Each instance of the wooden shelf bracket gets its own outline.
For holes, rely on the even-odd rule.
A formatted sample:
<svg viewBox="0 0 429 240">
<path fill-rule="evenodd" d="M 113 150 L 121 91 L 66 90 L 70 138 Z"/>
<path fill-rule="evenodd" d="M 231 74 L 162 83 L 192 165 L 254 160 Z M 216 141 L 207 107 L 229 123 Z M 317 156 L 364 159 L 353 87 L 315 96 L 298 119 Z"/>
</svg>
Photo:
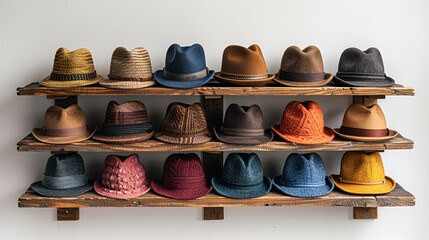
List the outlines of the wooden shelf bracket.
<svg viewBox="0 0 429 240">
<path fill-rule="evenodd" d="M 79 208 L 57 208 L 57 220 L 60 221 L 75 221 L 79 220 Z"/>
<path fill-rule="evenodd" d="M 353 207 L 353 219 L 377 219 L 378 217 L 378 208 L 376 207 Z"/>
</svg>

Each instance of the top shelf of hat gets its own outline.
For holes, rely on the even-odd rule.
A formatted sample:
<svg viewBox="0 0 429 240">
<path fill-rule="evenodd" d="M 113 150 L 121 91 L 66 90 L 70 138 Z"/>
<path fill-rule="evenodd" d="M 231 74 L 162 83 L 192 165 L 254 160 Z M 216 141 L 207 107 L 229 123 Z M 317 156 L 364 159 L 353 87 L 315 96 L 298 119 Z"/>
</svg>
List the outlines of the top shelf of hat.
<svg viewBox="0 0 429 240">
<path fill-rule="evenodd" d="M 362 96 L 402 95 L 413 96 L 415 89 L 396 84 L 391 87 L 340 87 L 332 85 L 328 85 L 321 87 L 287 87 L 272 83 L 261 87 L 246 87 L 226 86 L 216 81 L 211 81 L 202 87 L 187 89 L 173 89 L 164 87 L 157 85 L 146 88 L 129 90 L 104 88 L 98 85 L 84 87 L 66 88 L 61 88 L 45 87 L 41 86 L 37 83 L 32 83 L 26 86 L 17 89 L 17 95 L 59 96 L 97 95 L 101 96 L 106 95 L 207 95 L 220 95 L 241 96 L 245 95 L 252 96 L 257 95 L 280 96 L 315 95 L 327 96 L 331 95 Z"/>
</svg>

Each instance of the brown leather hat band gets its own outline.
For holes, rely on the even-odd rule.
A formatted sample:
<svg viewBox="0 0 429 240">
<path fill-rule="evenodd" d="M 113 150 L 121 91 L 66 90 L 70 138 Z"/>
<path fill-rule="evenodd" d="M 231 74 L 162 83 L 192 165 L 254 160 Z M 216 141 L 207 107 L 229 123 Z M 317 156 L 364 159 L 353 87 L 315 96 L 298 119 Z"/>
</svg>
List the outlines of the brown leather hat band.
<svg viewBox="0 0 429 240">
<path fill-rule="evenodd" d="M 378 182 L 362 182 L 356 181 L 346 180 L 341 177 L 338 177 L 338 180 L 343 183 L 355 184 L 360 185 L 375 185 L 384 184 L 385 182 L 385 180 Z"/>
<path fill-rule="evenodd" d="M 52 72 L 50 76 L 50 80 L 65 81 L 85 80 L 95 79 L 97 76 L 96 71 L 95 71 L 91 73 L 72 74 L 62 74 L 54 73 Z"/>
<path fill-rule="evenodd" d="M 369 79 L 374 80 L 384 80 L 386 79 L 386 75 L 384 74 L 362 73 L 344 72 L 337 72 L 336 76 L 342 79 L 345 79 L 353 81 L 354 80 L 358 81 L 363 80 Z"/>
<path fill-rule="evenodd" d="M 83 126 L 79 127 L 62 129 L 50 129 L 43 127 L 41 133 L 42 136 L 57 137 L 63 137 L 78 136 L 87 133 L 87 126 Z"/>
<path fill-rule="evenodd" d="M 240 74 L 232 73 L 220 72 L 220 76 L 223 77 L 231 79 L 244 80 L 252 80 L 263 79 L 268 77 L 268 75 L 267 73 L 263 74 Z"/>
<path fill-rule="evenodd" d="M 153 79 L 153 76 L 152 76 L 145 78 L 128 77 L 123 77 L 115 76 L 110 74 L 108 75 L 109 79 L 124 81 L 134 81 L 139 82 L 148 81 Z"/>
<path fill-rule="evenodd" d="M 170 80 L 179 81 L 191 81 L 199 79 L 206 77 L 209 73 L 209 69 L 207 68 L 201 71 L 193 73 L 185 74 L 178 73 L 174 73 L 167 71 L 164 67 L 163 72 L 163 77 Z"/>
<path fill-rule="evenodd" d="M 221 127 L 220 129 L 223 134 L 234 136 L 242 136 L 249 137 L 260 136 L 264 135 L 265 132 L 264 129 L 252 129 L 234 128 L 229 128 Z"/>
<path fill-rule="evenodd" d="M 321 81 L 325 80 L 325 73 L 301 73 L 287 72 L 280 70 L 279 73 L 279 79 L 293 81 L 304 82 L 308 82 Z"/>
<path fill-rule="evenodd" d="M 341 126 L 340 132 L 347 135 L 357 136 L 372 137 L 384 137 L 389 135 L 389 131 L 386 127 L 386 129 L 366 129 L 356 128 Z"/>
</svg>

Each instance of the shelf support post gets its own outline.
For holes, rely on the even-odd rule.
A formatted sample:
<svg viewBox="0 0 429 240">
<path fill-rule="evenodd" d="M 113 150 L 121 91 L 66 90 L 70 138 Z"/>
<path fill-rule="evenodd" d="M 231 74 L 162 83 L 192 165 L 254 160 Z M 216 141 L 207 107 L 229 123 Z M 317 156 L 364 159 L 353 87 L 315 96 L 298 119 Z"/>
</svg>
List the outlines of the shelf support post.
<svg viewBox="0 0 429 240">
<path fill-rule="evenodd" d="M 60 221 L 75 221 L 79 220 L 79 208 L 57 208 L 57 220 Z"/>
<path fill-rule="evenodd" d="M 385 96 L 383 95 L 377 95 L 375 96 L 353 96 L 353 103 L 355 103 L 363 105 L 367 107 L 371 106 L 372 105 L 377 104 L 377 99 L 385 99 Z"/>
<path fill-rule="evenodd" d="M 78 97 L 76 96 L 56 96 L 48 95 L 47 98 L 50 99 L 54 99 L 55 103 L 55 105 L 60 107 L 65 108 L 71 105 L 79 103 L 78 102 Z"/>
<path fill-rule="evenodd" d="M 378 208 L 376 207 L 353 207 L 353 218 L 356 219 L 377 219 L 378 217 Z"/>
</svg>

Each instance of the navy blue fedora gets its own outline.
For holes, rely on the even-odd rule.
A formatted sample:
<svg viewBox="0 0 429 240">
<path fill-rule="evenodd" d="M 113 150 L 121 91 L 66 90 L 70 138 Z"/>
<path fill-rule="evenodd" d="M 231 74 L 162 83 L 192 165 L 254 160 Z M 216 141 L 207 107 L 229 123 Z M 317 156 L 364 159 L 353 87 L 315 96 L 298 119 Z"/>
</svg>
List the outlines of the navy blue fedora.
<svg viewBox="0 0 429 240">
<path fill-rule="evenodd" d="M 252 198 L 266 195 L 271 190 L 272 184 L 270 179 L 264 175 L 261 162 L 258 156 L 254 153 L 247 154 L 245 153 L 231 153 L 227 157 L 223 171 L 221 176 L 212 177 L 212 185 L 216 192 L 223 196 L 231 198 Z"/>
<path fill-rule="evenodd" d="M 205 55 L 203 47 L 199 44 L 194 44 L 191 46 L 182 47 L 177 44 L 172 44 L 167 51 L 165 62 L 165 67 L 163 70 L 159 70 L 154 73 L 155 80 L 160 84 L 167 87 L 185 89 L 198 87 L 203 85 L 213 78 L 215 72 L 213 70 L 209 70 L 206 65 Z"/>
<path fill-rule="evenodd" d="M 273 186 L 281 192 L 287 195 L 306 198 L 323 196 L 328 194 L 334 189 L 334 185 L 330 178 L 326 176 L 326 174 L 323 162 L 320 156 L 316 153 L 309 153 L 305 154 L 291 153 L 286 160 L 283 171 L 283 175 L 277 177 L 273 179 Z"/>
<path fill-rule="evenodd" d="M 86 176 L 82 157 L 76 153 L 71 153 L 67 154 L 57 154 L 53 155 L 48 159 L 42 181 L 35 182 L 29 187 L 42 196 L 53 197 L 70 197 L 79 195 L 85 193 L 93 188 L 93 182 L 88 180 Z"/>
</svg>

